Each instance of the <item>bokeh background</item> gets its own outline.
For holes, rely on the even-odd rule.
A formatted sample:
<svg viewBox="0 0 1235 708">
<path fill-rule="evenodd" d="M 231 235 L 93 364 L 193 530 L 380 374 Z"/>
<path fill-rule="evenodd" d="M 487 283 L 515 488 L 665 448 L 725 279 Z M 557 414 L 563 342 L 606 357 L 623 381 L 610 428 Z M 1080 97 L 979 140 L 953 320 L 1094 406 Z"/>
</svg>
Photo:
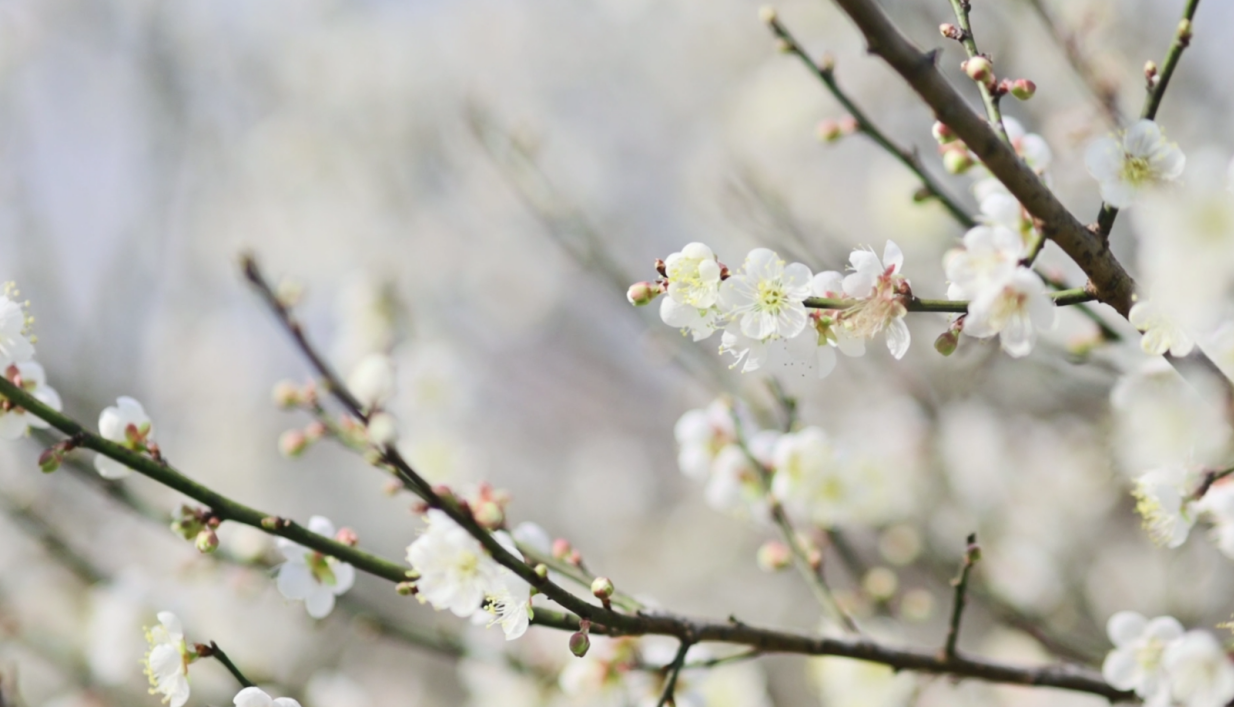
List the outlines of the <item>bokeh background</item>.
<svg viewBox="0 0 1235 708">
<path fill-rule="evenodd" d="M 820 145 L 814 125 L 844 114 L 806 69 L 776 50 L 751 1 L 109 2 L 12 0 L 0 3 L 0 278 L 17 281 L 36 318 L 39 355 L 69 414 L 88 424 L 119 395 L 135 395 L 152 415 L 163 451 L 183 471 L 241 501 L 301 520 L 318 513 L 357 531 L 364 547 L 398 559 L 421 526 L 406 495 L 384 495 L 385 478 L 328 441 L 294 461 L 277 454 L 277 435 L 306 421 L 271 404 L 271 385 L 308 370 L 237 272 L 237 254 L 252 249 L 270 272 L 300 284 L 307 327 L 343 372 L 370 351 L 390 351 L 399 368 L 398 413 L 406 455 L 433 480 L 462 487 L 486 479 L 514 496 L 508 513 L 570 540 L 620 588 L 680 611 L 811 631 L 820 615 L 796 574 L 764 575 L 753 560 L 769 531 L 708 509 L 698 486 L 677 472 L 672 423 L 723 392 L 742 397 L 771 426 L 778 416 L 765 377 L 728 371 L 712 339 L 697 345 L 625 302 L 625 284 L 654 276 L 650 264 L 691 241 L 705 241 L 730 265 L 761 244 L 819 270 L 842 268 L 851 247 L 897 240 L 918 295 L 943 297 L 941 256 L 964 232 L 936 204 L 914 204 L 915 178 L 861 136 Z M 930 314 L 912 318 L 913 347 L 898 363 L 879 345 L 824 380 L 783 380 L 803 418 L 877 463 L 886 505 L 865 524 L 842 529 L 859 562 L 848 565 L 829 550 L 827 572 L 846 600 L 890 641 L 937 647 L 965 534 L 977 530 L 985 550 L 961 648 L 1012 661 L 1049 662 L 1051 638 L 1098 663 L 1108 647 L 1102 626 L 1115 610 L 1177 615 L 1188 627 L 1210 627 L 1231 617 L 1232 566 L 1198 530 L 1181 550 L 1156 549 L 1139 529 L 1128 480 L 1163 455 L 1188 447 L 1202 464 L 1230 464 L 1230 420 L 1167 374 L 1127 380 L 1146 363 L 1127 324 L 1108 318 L 1126 340 L 1077 354 L 1096 328 L 1072 311 L 1026 361 L 970 339 L 948 360 L 930 347 L 946 320 Z M 555 673 L 569 661 L 565 635 L 535 628 L 516 644 L 395 595 L 387 582 L 362 578 L 331 618 L 316 623 L 277 593 L 261 563 L 278 559 L 261 534 L 225 525 L 222 550 L 252 566 L 208 558 L 116 499 L 120 495 L 164 516 L 181 499 L 137 476 L 108 489 L 71 470 L 39 475 L 37 439 L 0 446 L 0 686 L 32 704 L 153 704 L 140 669 L 142 630 L 161 608 L 180 613 L 192 639 L 216 639 L 253 678 L 313 705 L 646 701 L 638 686 L 603 696 L 557 691 Z M 1051 184 L 1078 215 L 1097 214 L 1098 190 L 1081 163 L 1084 142 L 1108 128 L 1028 2 L 975 3 L 974 29 L 1002 75 L 1034 79 L 1039 95 L 1004 109 L 1052 145 Z M 708 701 L 800 703 L 1076 703 L 1086 696 L 890 674 L 851 662 L 777 657 L 728 668 L 693 683 Z M 833 53 L 840 84 L 975 212 L 966 177 L 943 177 L 930 134 L 931 117 L 893 73 L 865 54 L 855 29 L 828 2 L 795 0 L 778 6 L 782 19 L 812 53 Z M 1220 185 L 1232 155 L 1232 5 L 1207 1 L 1158 119 L 1189 156 L 1216 155 Z M 1145 60 L 1160 61 L 1177 23 L 1180 1 L 1055 0 L 1047 6 L 1116 89 L 1125 115 L 1139 111 Z M 943 47 L 941 65 L 963 91 L 960 47 L 938 36 L 949 3 L 919 0 L 883 4 L 920 45 Z M 440 629 L 487 655 L 510 649 L 535 668 L 525 676 L 492 659 L 457 660 L 374 628 Z M 218 665 L 194 664 L 192 704 L 229 704 L 236 686 Z M 1132 214 L 1118 222 L 1113 247 L 1136 271 L 1137 248 L 1162 222 Z M 1217 192 L 1217 263 L 1229 327 L 1230 191 Z M 876 602 L 861 581 L 876 566 L 897 579 L 891 598 Z M 1051 245 L 1042 262 L 1079 286 L 1081 277 Z M 1113 411 L 1110 391 L 1122 381 L 1137 394 Z"/>
</svg>

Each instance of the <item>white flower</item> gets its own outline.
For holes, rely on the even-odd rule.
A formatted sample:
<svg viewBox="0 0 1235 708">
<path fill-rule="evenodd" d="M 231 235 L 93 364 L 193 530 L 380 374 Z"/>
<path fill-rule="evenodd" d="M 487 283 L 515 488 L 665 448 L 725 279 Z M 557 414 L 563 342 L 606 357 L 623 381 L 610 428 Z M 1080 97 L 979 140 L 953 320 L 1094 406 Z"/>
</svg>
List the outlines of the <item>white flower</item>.
<svg viewBox="0 0 1235 708">
<path fill-rule="evenodd" d="M 1123 611 L 1112 616 L 1107 622 L 1107 634 L 1115 647 L 1105 658 L 1102 668 L 1103 678 L 1113 687 L 1120 690 L 1132 690 L 1150 705 L 1168 705 L 1170 695 L 1170 684 L 1163 660 L 1167 647 L 1184 635 L 1183 627 L 1172 617 L 1164 616 L 1148 621 L 1137 612 Z"/>
<path fill-rule="evenodd" d="M 488 589 L 485 596 L 484 609 L 493 616 L 487 625 L 500 624 L 508 641 L 521 637 L 527 630 L 531 617 L 531 585 L 507 568 L 501 567 L 499 573 L 500 577 L 497 585 Z M 518 557 L 522 556 L 512 538 L 504 531 L 496 531 L 493 536 L 507 551 Z"/>
<path fill-rule="evenodd" d="M 99 417 L 99 428 L 101 436 L 108 440 L 138 452 L 146 450 L 146 441 L 153 439 L 154 430 L 150 419 L 139 402 L 130 397 L 122 396 L 117 399 L 117 405 L 105 408 Z M 100 454 L 95 460 L 95 467 L 101 476 L 108 479 L 119 479 L 127 476 L 133 471 L 126 466 Z"/>
<path fill-rule="evenodd" d="M 1132 205 L 1141 189 L 1154 184 L 1176 180 L 1182 173 L 1185 165 L 1185 156 L 1176 144 L 1167 142 L 1158 125 L 1150 120 L 1142 119 L 1118 135 L 1111 135 L 1094 140 L 1086 149 L 1085 160 L 1088 171 L 1099 183 L 1102 199 L 1109 205 L 1116 208 L 1124 208 Z"/>
<path fill-rule="evenodd" d="M 1195 516 L 1187 499 L 1191 477 L 1182 466 L 1167 466 L 1147 472 L 1136 479 L 1133 494 L 1137 501 L 1136 509 L 1142 517 L 1144 527 L 1156 545 L 1176 548 L 1184 543 L 1195 521 Z"/>
<path fill-rule="evenodd" d="M 1192 509 L 1199 518 L 1203 518 L 1210 524 L 1209 537 L 1221 552 L 1229 558 L 1235 556 L 1235 484 L 1228 483 L 1212 484 L 1203 497 L 1192 505 Z"/>
<path fill-rule="evenodd" d="M 721 309 L 738 323 L 740 334 L 763 343 L 774 337 L 791 338 L 801 333 L 806 326 L 807 316 L 803 302 L 809 295 L 810 270 L 799 262 L 787 265 L 776 253 L 768 249 L 760 248 L 751 251 L 744 262 L 742 270 L 730 276 L 721 286 L 719 297 Z"/>
<path fill-rule="evenodd" d="M 1017 267 L 1001 284 L 988 287 L 979 293 L 970 301 L 963 331 L 971 336 L 983 338 L 999 334 L 1003 350 L 1013 357 L 1023 357 L 1032 351 L 1038 332 L 1052 329 L 1056 322 L 1056 308 L 1041 280 L 1029 268 Z"/>
<path fill-rule="evenodd" d="M 418 596 L 438 610 L 448 609 L 459 617 L 470 617 L 480 610 L 487 595 L 494 591 L 502 582 L 501 568 L 484 549 L 477 540 L 440 510 L 430 509 L 427 513 L 428 528 L 407 548 L 407 559 L 419 576 L 416 582 Z"/>
<path fill-rule="evenodd" d="M 327 556 L 284 538 L 278 538 L 277 545 L 287 561 L 278 567 L 276 585 L 282 596 L 292 600 L 304 600 L 307 613 L 316 620 L 328 616 L 335 605 L 335 597 L 348 591 L 354 583 L 355 572 L 352 566 L 333 557 Z M 333 538 L 337 532 L 329 520 L 320 516 L 311 516 L 307 528 L 316 534 Z"/>
<path fill-rule="evenodd" d="M 725 399 L 716 399 L 705 409 L 694 409 L 683 414 L 674 426 L 674 435 L 679 447 L 678 462 L 681 472 L 688 477 L 700 480 L 708 478 L 715 455 L 726 445 L 736 440 L 736 434 L 733 417 L 736 413 Z"/>
<path fill-rule="evenodd" d="M 1216 706 L 1229 704 L 1232 696 L 1232 683 L 1235 678 L 1231 660 L 1215 638 L 1207 632 L 1195 630 L 1188 632 L 1179 640 L 1166 649 L 1163 661 L 1170 675 L 1171 689 L 1176 699 L 1186 706 Z"/>
<path fill-rule="evenodd" d="M 347 380 L 348 389 L 365 410 L 370 410 L 380 405 L 393 394 L 395 381 L 395 372 L 393 364 L 389 357 L 383 354 L 377 353 L 368 355 L 361 360 L 352 371 Z"/>
<path fill-rule="evenodd" d="M 712 473 L 704 490 L 704 497 L 707 504 L 717 511 L 758 518 L 765 518 L 768 512 L 763 468 L 771 468 L 773 451 L 780 434 L 772 430 L 763 430 L 751 435 L 747 444 L 749 453 L 737 444 L 730 444 L 720 451 L 712 467 Z"/>
<path fill-rule="evenodd" d="M 26 361 L 8 365 L 6 373 L 7 378 L 28 393 L 54 410 L 61 411 L 61 400 L 57 392 L 46 384 L 44 371 L 41 365 L 33 361 Z M 29 427 L 40 428 L 49 427 L 46 422 L 17 406 L 0 408 L 0 439 L 16 439 L 24 435 Z"/>
<path fill-rule="evenodd" d="M 964 247 L 950 250 L 945 256 L 943 261 L 946 276 L 950 283 L 957 286 L 958 299 L 973 299 L 1001 286 L 1015 271 L 1024 252 L 1024 245 L 1015 232 L 1001 226 L 978 226 L 968 231 L 963 238 Z"/>
<path fill-rule="evenodd" d="M 179 618 L 171 612 L 164 611 L 157 614 L 160 625 L 146 630 L 146 637 L 151 647 L 143 659 L 144 671 L 151 684 L 150 694 L 163 694 L 163 700 L 173 708 L 179 708 L 187 702 L 190 692 L 187 676 L 188 664 L 197 657 L 188 650 Z"/>
<path fill-rule="evenodd" d="M 7 295 L 0 295 L 0 367 L 6 368 L 12 364 L 27 361 L 34 356 L 34 347 L 26 336 L 30 320 L 22 306 L 9 298 Z"/>
<path fill-rule="evenodd" d="M 855 336 L 842 324 L 845 310 L 833 310 L 815 309 L 810 313 L 807 331 L 790 345 L 789 350 L 802 362 L 803 368 L 813 369 L 819 378 L 824 378 L 835 368 L 836 360 L 835 349 L 839 349 L 848 356 L 855 357 L 865 354 L 865 343 L 863 339 Z M 819 298 L 841 299 L 845 297 L 842 275 L 834 270 L 817 273 L 810 281 L 811 295 Z M 798 339 L 804 340 L 801 346 L 797 344 Z"/>
<path fill-rule="evenodd" d="M 259 688 L 252 686 L 243 689 L 236 694 L 233 700 L 234 704 L 237 708 L 262 708 L 297 707 L 301 705 L 298 701 L 287 697 L 274 698 Z"/>
<path fill-rule="evenodd" d="M 715 331 L 716 306 L 721 282 L 721 269 L 712 250 L 704 244 L 695 242 L 687 245 L 679 252 L 671 254 L 665 261 L 665 272 L 668 283 L 667 296 L 661 301 L 660 316 L 665 323 L 673 327 L 690 331 L 695 341 L 705 339 Z"/>
<path fill-rule="evenodd" d="M 900 273 L 903 263 L 903 254 L 897 245 L 889 239 L 886 243 L 882 261 L 871 250 L 861 249 L 851 252 L 850 261 L 854 271 L 843 278 L 842 286 L 846 296 L 864 301 L 842 313 L 842 323 L 853 338 L 868 339 L 884 330 L 888 349 L 896 359 L 902 358 L 910 345 L 910 333 L 903 320 L 906 310 L 905 301 L 909 294 L 909 281 Z"/>
<path fill-rule="evenodd" d="M 384 447 L 395 443 L 398 437 L 397 423 L 393 416 L 383 411 L 370 416 L 367 428 L 367 435 L 370 442 L 375 445 Z"/>
<path fill-rule="evenodd" d="M 1181 357 L 1190 353 L 1194 346 L 1194 341 L 1190 335 L 1157 307 L 1148 301 L 1140 301 L 1133 305 L 1129 313 L 1129 321 L 1138 331 L 1142 332 L 1141 347 L 1147 354 L 1161 355 L 1169 351 L 1172 356 Z"/>
<path fill-rule="evenodd" d="M 818 427 L 809 427 L 800 431 L 784 435 L 779 439 L 773 452 L 774 472 L 771 488 L 772 494 L 797 518 L 828 526 L 848 520 L 848 508 L 852 500 L 849 496 L 854 490 L 841 465 L 825 432 Z"/>
<path fill-rule="evenodd" d="M 1006 133 L 1012 146 L 1018 155 L 1026 162 L 1029 167 L 1039 174 L 1044 172 L 1051 166 L 1052 154 L 1048 144 L 1041 136 L 1033 133 L 1027 133 L 1023 126 L 1014 118 L 1004 117 L 1003 122 Z"/>
</svg>

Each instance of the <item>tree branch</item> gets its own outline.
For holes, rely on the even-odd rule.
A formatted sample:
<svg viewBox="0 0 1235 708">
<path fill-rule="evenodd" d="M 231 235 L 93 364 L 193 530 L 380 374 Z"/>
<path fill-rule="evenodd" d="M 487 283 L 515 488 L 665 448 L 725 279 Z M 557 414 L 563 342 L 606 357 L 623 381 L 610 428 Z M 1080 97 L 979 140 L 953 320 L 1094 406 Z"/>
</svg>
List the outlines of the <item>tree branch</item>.
<svg viewBox="0 0 1235 708">
<path fill-rule="evenodd" d="M 962 615 L 966 602 L 966 595 L 970 573 L 980 556 L 980 549 L 976 542 L 976 534 L 970 533 L 968 538 L 959 576 L 951 581 L 955 589 L 952 612 L 950 617 L 949 626 L 942 654 L 946 658 L 955 657 Z"/>
<path fill-rule="evenodd" d="M 922 299 L 914 297 L 906 303 L 906 309 L 910 312 L 963 313 L 968 311 L 969 302 L 961 300 Z M 1096 299 L 1094 294 L 1083 288 L 1060 290 L 1049 293 L 1056 306 L 1070 306 L 1092 301 Z M 844 310 L 859 305 L 861 301 L 842 298 L 829 298 L 809 297 L 803 303 L 805 307 L 815 309 Z"/>
<path fill-rule="evenodd" d="M 865 37 L 870 51 L 884 59 L 925 101 L 934 111 L 937 118 L 951 129 L 1025 208 L 1042 223 L 1042 233 L 1056 242 L 1087 273 L 1098 300 L 1111 306 L 1126 318 L 1135 290 L 1135 282 L 1100 240 L 1073 216 L 1042 181 L 992 129 L 987 122 L 970 110 L 964 100 L 935 67 L 935 54 L 922 52 L 905 38 L 871 0 L 834 0 L 853 21 Z"/>
<path fill-rule="evenodd" d="M 1004 142 L 1010 145 L 1010 141 L 1003 123 L 999 105 L 999 96 L 991 89 L 995 84 L 993 77 L 990 82 L 977 82 L 990 126 Z M 977 48 L 969 20 L 970 4 L 969 0 L 950 0 L 961 33 L 960 42 L 971 60 L 981 55 Z"/>
<path fill-rule="evenodd" d="M 667 672 L 664 688 L 656 706 L 675 706 L 675 689 L 688 652 L 692 644 L 689 640 L 683 639 L 680 643 L 676 654 L 671 663 L 663 669 Z"/>
<path fill-rule="evenodd" d="M 940 202 L 953 217 L 966 228 L 971 228 L 977 224 L 926 170 L 916 152 L 901 147 L 895 143 L 874 124 L 865 113 L 838 85 L 830 61 L 820 65 L 813 60 L 773 13 L 766 23 L 775 36 L 783 42 L 786 49 L 797 57 L 815 74 L 834 97 L 856 121 L 858 131 L 868 137 L 886 152 L 915 174 L 922 183 L 925 193 Z"/>
<path fill-rule="evenodd" d="M 256 684 L 248 680 L 245 676 L 223 651 L 222 651 L 214 641 L 210 641 L 209 645 L 198 644 L 196 648 L 200 657 L 205 658 L 214 658 L 227 669 L 236 680 L 245 688 L 251 687 Z"/>
</svg>

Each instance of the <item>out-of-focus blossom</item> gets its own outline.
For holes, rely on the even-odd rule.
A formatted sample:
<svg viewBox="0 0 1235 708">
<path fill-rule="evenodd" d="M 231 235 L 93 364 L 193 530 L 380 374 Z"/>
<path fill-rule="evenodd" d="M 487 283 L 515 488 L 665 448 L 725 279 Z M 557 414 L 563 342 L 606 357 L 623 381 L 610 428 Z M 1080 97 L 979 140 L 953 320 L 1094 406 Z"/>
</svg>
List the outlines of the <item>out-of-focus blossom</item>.
<svg viewBox="0 0 1235 708">
<path fill-rule="evenodd" d="M 1121 133 L 1096 139 L 1086 148 L 1085 161 L 1088 171 L 1099 183 L 1102 199 L 1109 205 L 1116 208 L 1125 208 L 1132 205 L 1140 191 L 1150 186 L 1175 180 L 1184 172 L 1185 156 L 1176 144 L 1168 142 L 1157 124 L 1144 118 Z"/>
<path fill-rule="evenodd" d="M 276 586 L 284 597 L 294 600 L 304 600 L 307 613 L 316 620 L 328 616 L 335 605 L 335 597 L 349 591 L 355 581 L 355 572 L 352 566 L 335 558 L 307 548 L 281 536 L 277 541 L 277 547 L 287 560 L 277 570 Z M 308 530 L 333 539 L 337 533 L 332 523 L 324 517 L 314 516 L 309 519 Z"/>
<path fill-rule="evenodd" d="M 1206 398 L 1210 391 L 1193 388 L 1163 358 L 1145 360 L 1141 368 L 1121 378 L 1112 390 L 1110 400 L 1115 422 L 1114 450 L 1126 472 L 1137 475 L 1148 469 L 1192 461 L 1197 467 L 1213 467 L 1229 463 L 1232 430 L 1223 413 L 1224 402 L 1216 398 Z"/>
<path fill-rule="evenodd" d="M 488 554 L 477 540 L 440 510 L 430 509 L 427 513 L 428 528 L 407 548 L 407 559 L 419 576 L 416 582 L 418 596 L 438 610 L 448 609 L 459 617 L 470 617 L 480 610 L 487 596 L 503 584 L 501 566 Z"/>
<path fill-rule="evenodd" d="M 1105 658 L 1102 668 L 1103 678 L 1112 686 L 1120 690 L 1132 690 L 1149 705 L 1168 705 L 1170 700 L 1171 687 L 1164 656 L 1169 646 L 1184 635 L 1183 627 L 1173 617 L 1163 616 L 1148 621 L 1137 612 L 1123 611 L 1112 616 L 1107 622 L 1107 634 L 1115 647 Z"/>
<path fill-rule="evenodd" d="M 1184 706 L 1216 706 L 1228 704 L 1232 697 L 1235 675 L 1231 659 L 1212 635 L 1204 631 L 1194 630 L 1188 632 L 1168 647 L 1164 653 L 1163 662 L 1170 676 L 1170 685 L 1173 696 Z"/>
<path fill-rule="evenodd" d="M 1217 548 L 1230 559 L 1235 555 L 1235 484 L 1228 482 L 1212 484 L 1203 497 L 1192 505 L 1192 510 L 1198 517 L 1210 524 L 1208 535 Z"/>
<path fill-rule="evenodd" d="M 152 422 L 139 402 L 130 397 L 122 396 L 117 399 L 117 405 L 105 408 L 99 419 L 100 434 L 108 440 L 135 451 L 144 451 L 149 441 L 153 440 L 154 432 Z M 126 466 L 102 455 L 95 457 L 95 466 L 101 476 L 108 479 L 119 479 L 127 476 L 133 471 Z"/>
<path fill-rule="evenodd" d="M 1129 321 L 1138 331 L 1142 332 L 1141 347 L 1148 355 L 1163 355 L 1169 351 L 1172 356 L 1181 357 L 1190 353 L 1194 346 L 1194 340 L 1187 332 L 1152 303 L 1147 301 L 1141 301 L 1134 304 L 1129 313 Z"/>
<path fill-rule="evenodd" d="M 819 378 L 825 378 L 836 365 L 836 348 L 851 358 L 865 354 L 865 343 L 863 339 L 853 336 L 842 322 L 844 310 L 816 309 L 810 312 L 807 332 L 802 336 L 808 345 L 813 338 L 814 344 L 802 358 Z M 823 298 L 845 298 L 843 275 L 835 271 L 826 271 L 816 274 L 810 281 L 811 296 Z"/>
<path fill-rule="evenodd" d="M 793 338 L 802 332 L 806 325 L 807 315 L 803 302 L 810 294 L 809 283 L 812 276 L 810 270 L 800 263 L 787 264 L 774 252 L 764 247 L 750 251 L 741 270 L 728 278 L 720 287 L 719 300 L 721 310 L 738 324 L 740 333 L 746 337 L 762 342 L 772 338 Z"/>
<path fill-rule="evenodd" d="M 45 374 L 41 365 L 34 361 L 24 361 L 7 366 L 6 377 L 32 396 L 56 411 L 61 411 L 61 400 L 57 392 L 46 384 Z M 0 407 L 0 439 L 16 439 L 26 434 L 28 428 L 47 428 L 49 424 L 19 407 Z"/>
<path fill-rule="evenodd" d="M 1155 544 L 1175 549 L 1184 543 L 1195 521 L 1195 515 L 1188 498 L 1194 476 L 1181 466 L 1167 466 L 1147 472 L 1136 479 L 1133 493 L 1137 501 L 1136 509 L 1142 517 L 1144 527 Z"/>
<path fill-rule="evenodd" d="M 274 698 L 258 687 L 250 686 L 243 689 L 236 694 L 233 700 L 234 705 L 238 708 L 263 708 L 300 707 L 300 703 L 294 699 L 285 697 Z"/>
<path fill-rule="evenodd" d="M 693 479 L 702 480 L 708 477 L 714 460 L 722 448 L 736 440 L 736 432 L 733 417 L 735 413 L 730 403 L 724 399 L 717 399 L 704 409 L 689 410 L 680 417 L 674 427 L 674 435 L 678 445 L 678 465 L 683 474 Z"/>
<path fill-rule="evenodd" d="M 501 567 L 499 573 L 499 583 L 487 589 L 484 602 L 484 609 L 493 617 L 487 625 L 500 624 L 508 641 L 521 637 L 527 630 L 531 617 L 530 593 L 531 587 L 526 581 L 507 568 Z M 517 557 L 522 557 L 511 536 L 502 531 L 494 532 L 494 538 L 508 551 Z"/>
<path fill-rule="evenodd" d="M 145 631 L 150 647 L 143 661 L 145 673 L 149 680 L 152 694 L 162 694 L 163 700 L 173 708 L 179 708 L 187 702 L 190 692 L 187 674 L 189 664 L 197 658 L 187 647 L 181 622 L 175 614 L 165 611 L 158 613 L 159 625 Z"/>
<path fill-rule="evenodd" d="M 909 290 L 909 280 L 900 273 L 904 259 L 899 247 L 890 240 L 886 242 L 882 261 L 872 250 L 858 249 L 851 252 L 850 261 L 853 271 L 844 277 L 842 286 L 846 296 L 864 301 L 844 313 L 843 323 L 852 336 L 868 340 L 880 332 L 884 332 L 889 350 L 896 359 L 902 358 L 910 345 L 910 333 L 903 319 L 907 311 L 905 303 Z"/>
<path fill-rule="evenodd" d="M 8 297 L 13 291 L 9 284 L 4 295 L 0 295 L 0 368 L 6 368 L 13 364 L 27 361 L 34 356 L 34 348 L 28 336 L 30 319 L 21 305 Z"/>
<path fill-rule="evenodd" d="M 379 406 L 394 394 L 395 370 L 390 358 L 384 354 L 375 353 L 367 356 L 360 360 L 347 379 L 347 387 L 366 410 Z"/>
</svg>

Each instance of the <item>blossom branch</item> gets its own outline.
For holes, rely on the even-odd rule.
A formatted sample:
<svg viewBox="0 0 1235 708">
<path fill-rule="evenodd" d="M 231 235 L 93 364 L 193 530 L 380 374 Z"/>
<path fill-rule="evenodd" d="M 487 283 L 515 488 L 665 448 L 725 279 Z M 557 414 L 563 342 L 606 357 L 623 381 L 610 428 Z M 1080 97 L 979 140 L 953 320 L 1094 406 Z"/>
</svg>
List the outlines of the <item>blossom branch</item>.
<svg viewBox="0 0 1235 708">
<path fill-rule="evenodd" d="M 669 665 L 665 667 L 667 674 L 663 691 L 656 706 L 675 706 L 675 689 L 688 652 L 693 643 L 684 638 L 680 643 L 675 656 Z"/>
<path fill-rule="evenodd" d="M 869 50 L 887 62 L 936 113 L 936 117 L 953 131 L 1042 226 L 1042 233 L 1056 242 L 1087 274 L 1098 300 L 1107 304 L 1126 317 L 1131 307 L 1136 283 L 1101 240 L 1070 213 L 1039 177 L 991 128 L 985 121 L 969 109 L 963 98 L 947 81 L 935 66 L 936 52 L 923 52 L 907 40 L 871 0 L 834 0 L 855 23 L 866 39 Z"/>
<path fill-rule="evenodd" d="M 1010 145 L 1010 141 L 1004 127 L 999 104 L 999 97 L 993 89 L 995 82 L 992 74 L 989 80 L 975 80 L 978 85 L 990 126 L 1000 137 L 1004 142 Z M 984 56 L 978 51 L 969 20 L 970 0 L 950 0 L 961 33 L 958 39 L 965 49 L 970 61 Z"/>
<path fill-rule="evenodd" d="M 203 658 L 214 658 L 227 669 L 243 688 L 253 687 L 255 684 L 248 680 L 245 676 L 223 651 L 222 651 L 214 641 L 210 641 L 208 645 L 200 644 L 196 645 L 196 650 L 199 656 Z"/>
<path fill-rule="evenodd" d="M 1147 66 L 1147 91 L 1140 118 L 1150 120 L 1154 119 L 1175 70 L 1192 37 L 1192 19 L 1199 4 L 1199 0 L 1188 0 L 1185 6 L 1176 30 L 1174 39 L 1167 52 L 1160 69 L 1150 74 Z M 1097 232 L 1103 239 L 1108 238 L 1119 210 L 1111 205 L 1103 203 L 1097 221 Z"/>
<path fill-rule="evenodd" d="M 922 183 L 924 192 L 930 197 L 938 200 L 957 221 L 966 228 L 971 228 L 977 224 L 926 170 L 915 150 L 911 151 L 897 145 L 873 123 L 865 113 L 837 83 L 832 62 L 827 59 L 822 63 L 816 63 L 806 52 L 773 12 L 764 12 L 765 22 L 776 37 L 783 43 L 786 50 L 796 56 L 817 76 L 827 89 L 855 120 L 858 132 L 865 135 L 916 175 Z"/>
<path fill-rule="evenodd" d="M 1064 56 L 1081 82 L 1101 107 L 1109 124 L 1114 127 L 1123 126 L 1123 119 L 1118 106 L 1118 94 L 1113 82 L 1103 79 L 1081 50 L 1080 45 L 1075 34 L 1061 26 L 1046 7 L 1043 0 L 1027 0 L 1029 5 L 1038 16 L 1055 42 L 1063 51 Z"/>
<path fill-rule="evenodd" d="M 1204 497 L 1214 483 L 1221 479 L 1231 476 L 1234 471 L 1231 467 L 1223 470 L 1212 470 L 1206 471 L 1199 485 L 1192 493 L 1188 498 L 1195 501 Z"/>
<path fill-rule="evenodd" d="M 973 567 L 980 558 L 980 549 L 976 542 L 976 534 L 972 533 L 967 538 L 967 544 L 959 576 L 951 581 L 954 588 L 953 606 L 948 629 L 942 654 L 946 658 L 955 657 L 962 615 L 966 602 L 966 595 L 970 574 Z"/>
<path fill-rule="evenodd" d="M 906 304 L 906 309 L 911 312 L 964 313 L 968 311 L 969 302 L 962 300 L 921 299 L 913 297 Z M 1057 307 L 1070 306 L 1092 301 L 1096 299 L 1096 295 L 1084 288 L 1067 289 L 1048 293 Z M 841 298 L 831 298 L 809 297 L 803 301 L 804 307 L 818 309 L 843 310 L 858 305 L 860 301 Z"/>
</svg>

